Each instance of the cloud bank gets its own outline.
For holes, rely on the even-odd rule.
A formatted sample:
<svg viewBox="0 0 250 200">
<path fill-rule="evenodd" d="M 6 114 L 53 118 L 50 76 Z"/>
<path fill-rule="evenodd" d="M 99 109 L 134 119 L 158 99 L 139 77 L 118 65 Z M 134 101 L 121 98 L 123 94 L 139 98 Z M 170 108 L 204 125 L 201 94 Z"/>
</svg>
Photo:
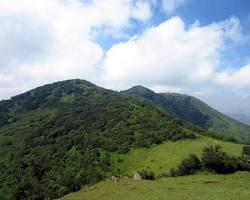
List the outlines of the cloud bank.
<svg viewBox="0 0 250 200">
<path fill-rule="evenodd" d="M 62 79 L 77 78 L 77 77 L 92 80 L 96 74 L 98 65 L 102 58 L 104 53 L 102 48 L 99 44 L 95 42 L 96 28 L 107 28 L 111 31 L 115 29 L 118 33 L 123 27 L 130 26 L 131 19 L 144 21 L 151 17 L 151 12 L 148 2 L 139 0 L 135 1 L 131 0 L 100 0 L 90 1 L 68 0 L 25 0 L 21 1 L 17 0 L 2 0 L 0 4 L 0 76 L 1 80 L 0 85 L 0 96 L 4 98 L 45 83 Z"/>
<path fill-rule="evenodd" d="M 136 83 L 140 84 L 155 85 L 159 88 L 160 85 L 174 88 L 193 87 L 202 87 L 215 84 L 225 85 L 229 84 L 238 86 L 237 79 L 242 79 L 241 86 L 249 86 L 249 80 L 246 74 L 249 74 L 248 67 L 244 67 L 237 71 L 227 72 L 227 69 L 219 72 L 220 61 L 222 52 L 226 47 L 225 41 L 231 40 L 232 41 L 239 40 L 241 37 L 239 20 L 236 18 L 231 18 L 223 22 L 215 23 L 205 26 L 200 26 L 197 22 L 190 27 L 187 27 L 182 19 L 178 17 L 173 17 L 157 26 L 147 29 L 142 35 L 131 38 L 128 42 L 116 44 L 108 51 L 106 56 L 103 61 L 104 65 L 102 74 L 103 82 L 110 86 L 119 86 L 123 89 L 126 84 L 132 85 Z"/>
</svg>

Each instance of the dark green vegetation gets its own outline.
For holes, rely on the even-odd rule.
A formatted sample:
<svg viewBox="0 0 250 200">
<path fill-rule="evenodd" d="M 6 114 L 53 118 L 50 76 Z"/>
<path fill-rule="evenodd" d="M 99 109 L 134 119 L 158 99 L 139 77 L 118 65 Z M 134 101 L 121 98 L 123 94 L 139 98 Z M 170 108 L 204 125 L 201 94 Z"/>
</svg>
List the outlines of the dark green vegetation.
<svg viewBox="0 0 250 200">
<path fill-rule="evenodd" d="M 191 124 L 182 123 L 182 120 L 210 130 L 219 121 L 214 121 L 213 115 L 203 113 L 202 109 L 190 104 L 193 100 L 187 100 L 172 99 L 168 105 L 164 99 L 169 99 L 161 93 L 159 102 L 140 97 L 141 102 L 136 98 L 117 92 L 98 87 L 91 83 L 81 80 L 69 80 L 43 86 L 14 97 L 8 101 L 0 101 L 0 199 L 46 199 L 57 198 L 70 192 L 79 190 L 82 186 L 94 184 L 107 176 L 114 175 L 121 176 L 125 174 L 131 175 L 134 170 L 139 172 L 144 179 L 153 180 L 161 173 L 170 169 L 169 167 L 176 167 L 188 152 L 198 154 L 190 159 L 197 164 L 198 171 L 201 150 L 209 143 L 219 143 L 231 153 L 237 153 L 242 148 L 241 144 L 231 143 L 214 139 L 203 135 L 208 133 L 201 128 L 195 127 Z M 233 130 L 237 139 L 243 139 L 242 135 L 247 136 L 236 130 L 244 130 L 241 125 L 232 124 L 230 120 L 230 126 L 224 130 L 230 130 L 228 135 L 232 136 Z M 248 166 L 248 157 L 244 156 L 242 160 L 242 168 Z M 243 155 L 248 155 L 249 149 L 245 146 Z M 189 167 L 194 166 L 189 164 L 190 160 L 186 160 L 185 165 Z"/>
<path fill-rule="evenodd" d="M 222 174 L 226 174 L 233 173 L 237 171 L 250 171 L 250 156 L 249 152 L 250 146 L 245 146 L 243 149 L 241 156 L 237 157 L 235 155 L 231 155 L 223 151 L 221 146 L 217 145 L 213 146 L 212 145 L 204 148 L 203 151 L 201 159 L 196 155 L 195 154 L 191 154 L 181 162 L 177 169 L 171 169 L 167 175 L 168 176 L 173 176 L 171 177 L 180 176 L 191 175 L 196 173 L 199 171 L 203 170 L 217 173 Z"/>
<path fill-rule="evenodd" d="M 174 141 L 195 136 L 188 130 L 183 128 L 182 123 L 169 115 L 155 108 L 151 105 L 139 102 L 132 98 L 120 94 L 120 93 L 98 87 L 86 81 L 76 80 L 70 80 L 56 83 L 37 88 L 26 93 L 14 97 L 10 100 L 0 102 L 0 199 L 39 199 L 59 197 L 69 192 L 79 190 L 81 186 L 97 182 L 112 172 L 110 152 L 125 153 L 132 147 L 148 147 L 152 144 L 158 144 L 166 140 Z"/>
<path fill-rule="evenodd" d="M 162 110 L 172 114 L 178 118 L 186 122 L 199 126 L 212 132 L 218 135 L 228 138 L 235 138 L 240 141 L 244 142 L 246 141 L 250 141 L 250 126 L 245 125 L 215 110 L 206 104 L 196 98 L 186 95 L 171 93 L 156 93 L 148 89 L 141 86 L 137 86 L 122 92 L 123 94 L 134 97 L 144 102 L 149 102 L 157 107 Z"/>
<path fill-rule="evenodd" d="M 142 170 L 138 172 L 142 179 L 147 180 L 155 180 L 155 173 L 151 171 L 147 170 Z"/>
</svg>

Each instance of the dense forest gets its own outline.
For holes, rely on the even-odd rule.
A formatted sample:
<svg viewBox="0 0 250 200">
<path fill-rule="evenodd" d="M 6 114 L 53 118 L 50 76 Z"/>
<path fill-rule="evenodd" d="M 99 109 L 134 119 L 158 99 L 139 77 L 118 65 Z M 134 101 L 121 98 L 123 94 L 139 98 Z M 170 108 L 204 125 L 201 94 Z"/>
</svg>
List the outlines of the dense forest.
<svg viewBox="0 0 250 200">
<path fill-rule="evenodd" d="M 0 199 L 49 199 L 59 197 L 70 192 L 80 189 L 83 185 L 94 183 L 113 173 L 110 161 L 110 152 L 125 154 L 132 147 L 148 147 L 153 143 L 158 144 L 166 140 L 175 141 L 181 139 L 195 136 L 193 132 L 183 127 L 182 122 L 159 110 L 147 103 L 143 103 L 114 91 L 104 89 L 82 80 L 69 80 L 40 87 L 5 101 L 0 102 L 0 186 Z"/>
</svg>

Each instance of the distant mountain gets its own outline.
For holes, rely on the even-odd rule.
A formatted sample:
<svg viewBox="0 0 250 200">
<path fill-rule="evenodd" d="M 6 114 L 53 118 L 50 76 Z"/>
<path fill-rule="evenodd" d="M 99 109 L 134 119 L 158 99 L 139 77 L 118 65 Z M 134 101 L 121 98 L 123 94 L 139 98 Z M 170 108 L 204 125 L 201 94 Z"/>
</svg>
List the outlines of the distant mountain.
<svg viewBox="0 0 250 200">
<path fill-rule="evenodd" d="M 229 116 L 245 124 L 246 124 L 250 125 L 250 115 L 238 113 L 227 113 Z"/>
<path fill-rule="evenodd" d="M 94 183 L 112 172 L 110 152 L 125 153 L 132 147 L 148 147 L 152 144 L 158 144 L 166 140 L 177 140 L 189 137 L 188 130 L 183 128 L 182 123 L 166 113 L 160 111 L 153 106 L 143 103 L 114 91 L 104 89 L 84 80 L 69 80 L 43 86 L 14 97 L 9 100 L 0 101 L 0 199 L 50 199 L 59 197 L 71 191 L 75 191 L 85 184 Z M 190 137 L 194 137 L 192 132 Z"/>
<path fill-rule="evenodd" d="M 178 118 L 184 121 L 201 127 L 213 132 L 218 135 L 229 137 L 233 137 L 241 141 L 250 141 L 250 127 L 235 120 L 217 111 L 205 103 L 194 97 L 182 94 L 170 93 L 156 93 L 153 91 L 141 86 L 136 86 L 126 91 L 122 91 L 122 94 L 134 97 L 142 101 L 150 102 L 152 104 L 156 106 L 160 109 L 174 115 Z"/>
</svg>

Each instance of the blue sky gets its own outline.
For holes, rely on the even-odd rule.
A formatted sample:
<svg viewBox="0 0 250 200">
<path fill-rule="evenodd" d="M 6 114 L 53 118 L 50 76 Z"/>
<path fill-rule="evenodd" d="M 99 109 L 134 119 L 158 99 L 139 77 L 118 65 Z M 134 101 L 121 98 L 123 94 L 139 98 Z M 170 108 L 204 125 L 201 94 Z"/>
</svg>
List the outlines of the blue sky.
<svg viewBox="0 0 250 200">
<path fill-rule="evenodd" d="M 202 25 L 206 25 L 214 22 L 223 20 L 233 16 L 237 17 L 241 22 L 242 27 L 242 31 L 244 35 L 250 35 L 250 1 L 246 0 L 189 0 L 185 6 L 182 6 L 177 9 L 175 14 L 181 16 L 185 21 L 189 23 L 193 23 L 193 21 L 198 20 Z M 245 64 L 249 59 L 250 45 L 249 41 L 237 46 L 225 53 L 224 59 L 225 61 L 225 65 L 232 66 L 239 66 Z"/>
<path fill-rule="evenodd" d="M 107 88 L 118 90 L 126 89 L 135 85 L 143 85 L 159 92 L 173 92 L 186 93 L 198 97 L 223 112 L 238 112 L 250 115 L 250 0 L 244 0 L 42 0 L 0 0 L 0 99 L 5 99 L 33 88 L 44 84 L 66 79 L 77 78 L 85 79 Z"/>
<path fill-rule="evenodd" d="M 124 31 L 129 35 L 132 36 L 136 34 L 141 34 L 146 28 L 151 26 L 155 26 L 172 17 L 173 16 L 179 16 L 185 21 L 187 25 L 191 25 L 198 20 L 201 25 L 207 25 L 216 22 L 222 21 L 233 16 L 237 17 L 241 22 L 242 27 L 242 31 L 244 35 L 250 35 L 250 1 L 246 0 L 192 0 L 187 0 L 179 6 L 170 14 L 166 13 L 163 9 L 161 5 L 160 0 L 152 9 L 154 14 L 150 20 L 146 23 L 143 23 L 137 20 L 133 20 L 133 26 L 125 29 Z M 226 66 L 239 66 L 244 64 L 248 62 L 250 58 L 250 42 L 248 41 L 234 46 L 234 48 L 228 50 L 223 58 Z M 112 45 L 118 42 L 125 41 L 127 38 L 113 38 L 111 35 L 103 37 L 102 35 L 96 39 L 102 46 L 106 50 L 112 47 Z"/>
</svg>

